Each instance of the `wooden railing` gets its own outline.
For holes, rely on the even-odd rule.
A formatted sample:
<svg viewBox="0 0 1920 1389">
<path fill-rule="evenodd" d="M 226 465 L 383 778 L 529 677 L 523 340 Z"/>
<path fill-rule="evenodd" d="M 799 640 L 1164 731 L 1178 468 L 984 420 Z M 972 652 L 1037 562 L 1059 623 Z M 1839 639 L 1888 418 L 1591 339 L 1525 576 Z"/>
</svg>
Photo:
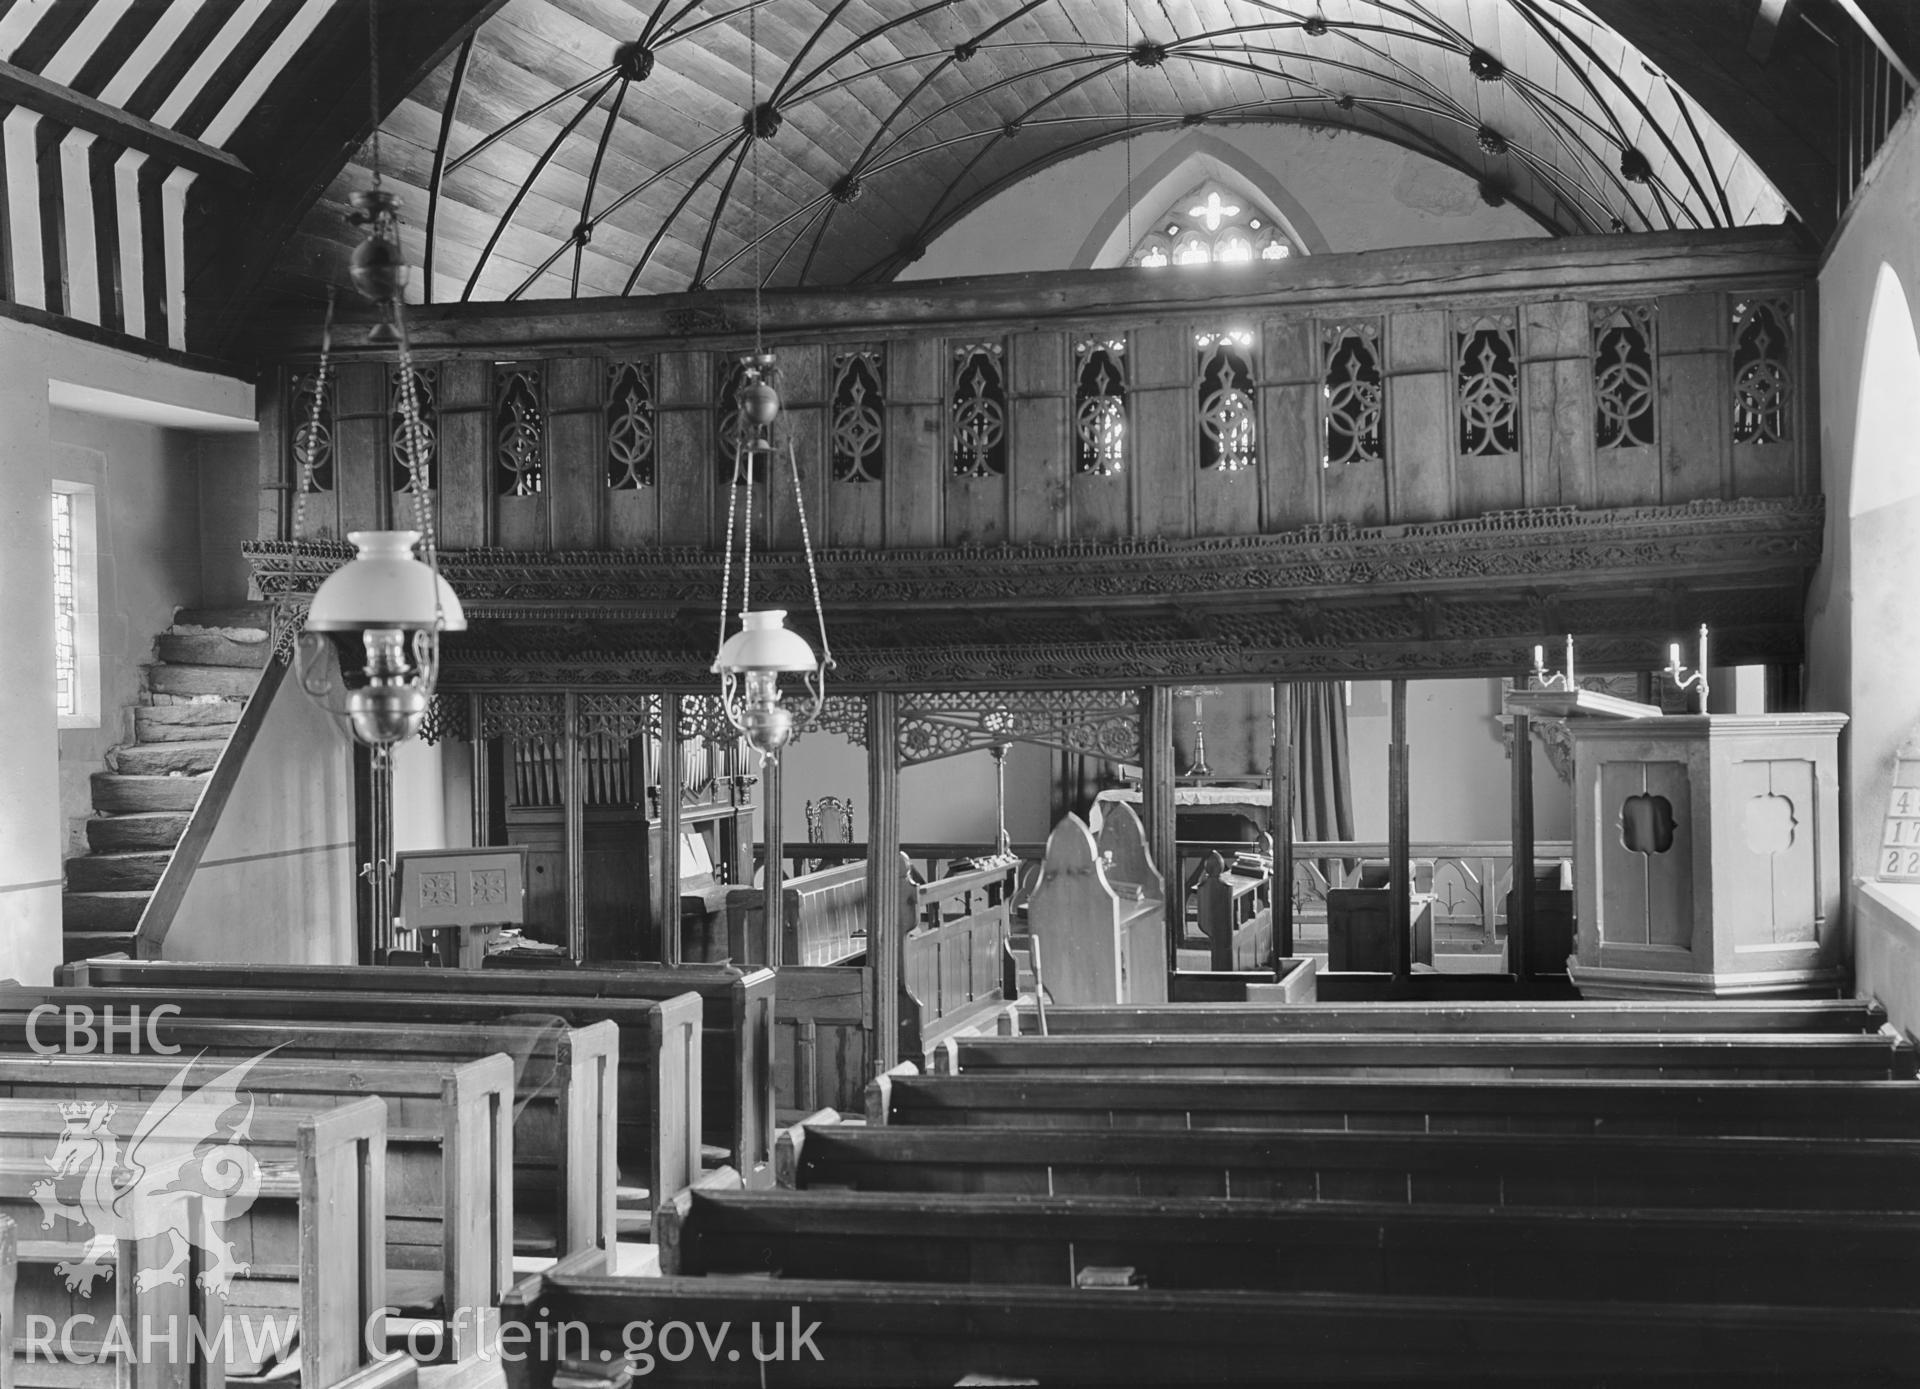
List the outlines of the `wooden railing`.
<svg viewBox="0 0 1920 1389">
<path fill-rule="evenodd" d="M 1409 856 L 1415 864 L 1414 889 L 1434 896 L 1435 925 L 1478 926 L 1489 941 L 1506 920 L 1505 901 L 1512 879 L 1511 844 L 1506 842 L 1417 842 L 1411 843 Z M 1361 860 L 1387 858 L 1386 842 L 1300 841 L 1293 844 L 1293 900 L 1296 919 L 1325 919 L 1327 890 L 1357 886 Z M 1572 859 L 1571 841 L 1535 841 L 1535 864 Z"/>
<path fill-rule="evenodd" d="M 158 958 L 182 901 L 221 819 L 245 763 L 292 661 L 290 650 L 272 653 L 234 728 L 220 754 L 189 817 L 188 823 L 139 919 L 133 937 L 131 953 L 137 958 Z"/>
</svg>

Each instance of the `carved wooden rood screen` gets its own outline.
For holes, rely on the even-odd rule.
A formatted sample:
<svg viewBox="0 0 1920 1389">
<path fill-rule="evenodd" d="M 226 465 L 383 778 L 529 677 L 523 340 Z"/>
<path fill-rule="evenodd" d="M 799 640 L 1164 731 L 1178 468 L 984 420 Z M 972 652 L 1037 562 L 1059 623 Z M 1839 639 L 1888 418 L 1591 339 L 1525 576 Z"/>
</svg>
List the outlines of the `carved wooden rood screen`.
<svg viewBox="0 0 1920 1389">
<path fill-rule="evenodd" d="M 1519 675 L 1537 642 L 1576 631 L 1585 669 L 1626 672 L 1659 666 L 1667 641 L 1706 622 L 1727 664 L 1793 664 L 1801 658 L 1804 594 L 1822 532 L 1810 391 L 1812 256 L 1783 231 L 1673 233 L 1311 256 L 1239 266 L 1231 279 L 1124 270 L 763 296 L 760 324 L 780 363 L 784 437 L 794 445 L 838 662 L 829 717 L 885 747 L 907 729 L 929 749 L 979 745 L 993 710 L 922 720 L 911 691 L 1137 690 L 1227 680 Z M 718 468 L 730 368 L 753 338 L 750 295 L 705 292 L 627 300 L 425 306 L 409 318 L 432 452 L 442 570 L 464 600 L 471 630 L 446 644 L 443 684 L 489 751 L 474 770 L 478 824 L 489 834 L 555 834 L 566 847 L 566 945 L 673 956 L 672 930 L 616 946 L 595 942 L 591 830 L 679 863 L 685 783 L 679 756 L 719 742 L 586 713 L 590 696 L 657 704 L 663 693 L 708 693 L 727 494 Z M 248 555 L 263 594 L 296 612 L 347 552 L 342 536 L 407 514 L 392 482 L 391 364 L 349 340 L 314 412 L 317 323 L 288 325 L 261 385 L 263 483 L 280 501 Z M 769 606 L 810 609 L 797 509 L 776 498 L 754 593 Z M 719 821 L 763 794 L 755 767 L 694 769 Z M 650 920 L 668 916 L 657 859 L 649 858 Z M 897 804 L 868 787 L 872 823 L 897 825 Z M 647 803 L 664 758 L 683 795 Z M 310 486 L 294 535 L 294 486 Z"/>
</svg>

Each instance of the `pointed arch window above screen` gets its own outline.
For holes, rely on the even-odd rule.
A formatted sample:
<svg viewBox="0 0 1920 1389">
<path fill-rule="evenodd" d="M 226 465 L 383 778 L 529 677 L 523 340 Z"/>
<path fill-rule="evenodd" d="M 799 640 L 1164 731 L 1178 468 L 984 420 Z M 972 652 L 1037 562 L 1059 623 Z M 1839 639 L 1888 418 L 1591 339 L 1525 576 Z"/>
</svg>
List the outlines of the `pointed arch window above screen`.
<svg viewBox="0 0 1920 1389">
<path fill-rule="evenodd" d="M 1149 267 L 1210 264 L 1247 264 L 1288 259 L 1303 252 L 1275 216 L 1251 196 L 1216 180 L 1207 180 L 1164 208 L 1134 245 L 1126 264 Z"/>
</svg>

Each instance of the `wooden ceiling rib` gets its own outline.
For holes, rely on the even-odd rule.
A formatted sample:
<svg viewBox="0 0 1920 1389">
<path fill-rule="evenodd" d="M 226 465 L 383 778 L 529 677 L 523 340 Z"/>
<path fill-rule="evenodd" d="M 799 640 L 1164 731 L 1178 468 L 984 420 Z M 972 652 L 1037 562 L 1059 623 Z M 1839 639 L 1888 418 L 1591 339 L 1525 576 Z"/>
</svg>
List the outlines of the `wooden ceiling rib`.
<svg viewBox="0 0 1920 1389">
<path fill-rule="evenodd" d="M 1314 122 L 1394 142 L 1450 165 L 1562 233 L 1740 225 L 1794 211 L 1818 233 L 1831 223 L 1834 66 L 1828 37 L 1792 16 L 1778 24 L 1763 64 L 1746 52 L 1753 0 L 916 0 L 392 0 L 380 9 L 387 181 L 404 201 L 412 245 L 432 219 L 426 290 L 434 297 L 593 296 L 768 284 L 848 284 L 892 275 L 960 215 L 1055 161 L 1139 134 L 1207 122 Z M 132 0 L 0 0 L 0 36 L 16 64 L 38 74 L 85 33 L 65 82 L 91 96 L 122 80 L 115 104 L 188 134 L 205 129 L 303 21 L 315 34 L 232 132 L 232 153 L 272 175 L 244 195 L 203 194 L 197 224 L 219 229 L 193 248 L 195 280 L 229 313 L 267 279 L 275 292 L 310 297 L 345 279 L 351 191 L 364 181 L 368 0 L 332 0 L 318 22 L 299 0 L 206 0 L 196 8 Z M 739 133 L 756 91 L 780 112 L 779 132 L 754 142 Z M 1796 11 L 1835 21 L 1830 0 L 1802 0 Z"/>
</svg>

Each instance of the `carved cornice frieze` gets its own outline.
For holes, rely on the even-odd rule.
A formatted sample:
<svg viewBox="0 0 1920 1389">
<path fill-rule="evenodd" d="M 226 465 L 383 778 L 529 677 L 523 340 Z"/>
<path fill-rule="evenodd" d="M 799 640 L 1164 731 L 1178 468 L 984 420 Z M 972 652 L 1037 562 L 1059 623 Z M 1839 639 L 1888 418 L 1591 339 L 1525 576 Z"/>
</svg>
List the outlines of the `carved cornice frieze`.
<svg viewBox="0 0 1920 1389">
<path fill-rule="evenodd" d="M 827 554 L 820 567 L 841 689 L 1040 688 L 1244 677 L 1502 673 L 1522 668 L 1542 635 L 1573 630 L 1592 669 L 1636 670 L 1659 664 L 1665 640 L 1707 621 L 1722 659 L 1772 662 L 1798 660 L 1805 576 L 1819 555 L 1822 509 L 1817 497 L 1591 511 L 1561 508 L 1494 514 L 1471 521 L 1376 527 L 1318 526 L 1276 535 L 1201 540 Z M 717 557 L 693 549 L 641 553 L 472 551 L 442 556 L 442 570 L 461 596 L 471 630 L 447 636 L 443 652 L 447 688 L 708 687 L 720 582 Z M 294 623 L 321 579 L 351 555 L 346 545 L 271 543 L 246 547 L 260 590 Z M 799 561 L 781 555 L 756 563 L 756 598 L 809 608 Z"/>
<path fill-rule="evenodd" d="M 1561 507 L 1494 513 L 1468 520 L 1381 526 L 1317 525 L 1277 534 L 1217 538 L 884 551 L 825 551 L 818 556 L 821 582 L 835 608 L 968 604 L 1086 603 L 1292 590 L 1311 593 L 1555 580 L 1627 570 L 1639 575 L 1752 567 L 1811 569 L 1820 554 L 1822 499 L 1813 497 L 1724 501 L 1592 511 Z M 442 553 L 439 565 L 472 616 L 551 619 L 555 603 L 598 620 L 670 620 L 682 606 L 712 606 L 719 590 L 720 556 L 704 550 L 679 548 L 645 552 L 533 552 L 484 550 Z M 244 548 L 263 596 L 275 600 L 307 593 L 352 554 L 337 542 L 256 542 Z M 806 573 L 798 555 L 776 553 L 756 562 L 756 590 L 767 602 L 807 603 Z"/>
</svg>

